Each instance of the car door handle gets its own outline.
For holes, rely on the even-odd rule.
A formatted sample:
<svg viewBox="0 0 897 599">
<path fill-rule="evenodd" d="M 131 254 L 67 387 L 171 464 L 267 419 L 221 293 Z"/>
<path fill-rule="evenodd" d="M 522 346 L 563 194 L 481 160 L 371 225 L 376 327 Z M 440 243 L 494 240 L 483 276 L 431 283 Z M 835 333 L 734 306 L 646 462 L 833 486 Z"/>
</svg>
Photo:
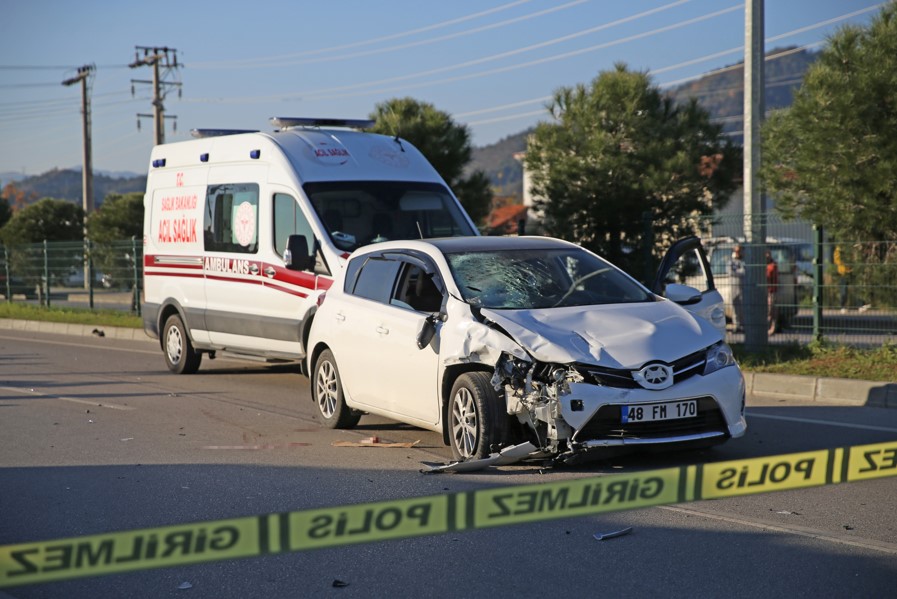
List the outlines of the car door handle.
<svg viewBox="0 0 897 599">
<path fill-rule="evenodd" d="M 264 269 L 264 273 L 268 278 L 272 278 L 276 275 L 276 270 L 271 266 L 269 266 Z"/>
<path fill-rule="evenodd" d="M 258 267 L 255 263 L 251 263 L 249 267 L 249 270 L 252 275 L 257 275 L 259 271 Z"/>
<path fill-rule="evenodd" d="M 346 320 L 346 318 L 344 314 L 342 313 L 336 313 L 334 317 L 336 320 L 341 322 Z"/>
<path fill-rule="evenodd" d="M 389 329 L 382 326 L 377 326 L 376 331 L 380 334 L 384 334 L 384 335 L 389 333 Z"/>
</svg>

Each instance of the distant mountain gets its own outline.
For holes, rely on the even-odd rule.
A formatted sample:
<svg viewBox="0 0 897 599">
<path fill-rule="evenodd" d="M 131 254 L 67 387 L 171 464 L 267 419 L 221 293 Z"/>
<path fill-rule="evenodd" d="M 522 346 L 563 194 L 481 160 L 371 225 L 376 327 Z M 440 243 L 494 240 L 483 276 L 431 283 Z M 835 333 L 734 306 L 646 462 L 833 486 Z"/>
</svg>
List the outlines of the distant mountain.
<svg viewBox="0 0 897 599">
<path fill-rule="evenodd" d="M 685 102 L 694 97 L 738 144 L 742 143 L 743 89 L 743 62 L 729 65 L 734 68 L 711 74 L 670 89 L 666 92 L 678 102 Z M 513 155 L 526 150 L 526 138 L 533 131 L 530 129 L 507 137 L 494 144 L 474 149 L 472 160 L 467 170 L 483 170 L 489 178 L 497 196 L 511 196 L 522 202 L 522 165 Z M 765 63 L 766 94 L 765 99 L 767 111 L 788 107 L 792 101 L 794 91 L 801 85 L 804 74 L 817 57 L 817 53 L 789 48 L 779 48 L 771 51 L 766 55 L 782 55 Z"/>
<path fill-rule="evenodd" d="M 66 200 L 81 204 L 82 198 L 82 174 L 80 170 L 64 169 L 54 169 L 43 174 L 26 177 L 13 182 L 16 188 L 24 193 L 26 198 L 41 199 L 47 197 Z M 111 193 L 122 194 L 132 192 L 144 192 L 146 185 L 146 176 L 129 173 L 130 177 L 111 177 L 96 171 L 93 178 L 93 186 L 95 205 L 99 206 L 105 197 Z M 11 180 L 3 179 L 2 182 L 4 186 Z"/>
</svg>

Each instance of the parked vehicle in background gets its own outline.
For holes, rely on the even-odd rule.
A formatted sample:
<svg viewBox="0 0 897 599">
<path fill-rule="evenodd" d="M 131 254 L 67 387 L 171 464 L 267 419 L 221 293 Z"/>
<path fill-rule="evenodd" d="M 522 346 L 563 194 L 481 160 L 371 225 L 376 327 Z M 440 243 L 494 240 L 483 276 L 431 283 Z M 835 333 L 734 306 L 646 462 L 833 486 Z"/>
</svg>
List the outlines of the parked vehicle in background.
<svg viewBox="0 0 897 599">
<path fill-rule="evenodd" d="M 0 269 L 0 293 L 7 299 L 12 299 L 6 296 L 8 291 L 11 296 L 22 295 L 27 299 L 32 299 L 37 298 L 37 285 L 33 283 L 29 283 L 20 277 L 15 276 L 11 276 L 7 285 L 7 278 L 5 273 Z"/>
<path fill-rule="evenodd" d="M 441 433 L 457 460 L 476 460 L 505 449 L 523 447 L 523 456 L 573 460 L 595 450 L 648 447 L 687 448 L 711 446 L 745 434 L 745 383 L 720 330 L 693 312 L 722 315 L 720 294 L 672 283 L 664 270 L 679 262 L 675 256 L 701 247 L 694 237 L 672 247 L 672 259 L 663 261 L 656 283 L 667 299 L 649 290 L 610 263 L 574 244 L 546 237 L 471 237 L 393 242 L 368 246 L 355 251 L 331 288 L 321 296 L 309 339 L 308 363 L 313 400 L 324 423 L 331 428 L 352 428 L 364 413 L 373 413 Z"/>
<path fill-rule="evenodd" d="M 811 274 L 812 260 L 812 243 L 795 240 L 778 240 L 770 237 L 766 245 L 778 267 L 778 286 L 776 294 L 777 318 L 775 330 L 786 328 L 796 314 L 802 300 L 810 291 L 812 284 Z M 711 238 L 704 241 L 714 281 L 724 300 L 726 319 L 729 323 L 733 321 L 733 303 L 735 279 L 729 272 L 728 265 L 736 245 L 747 246 L 743 239 L 727 238 Z M 766 259 L 760 256 L 760 263 L 765 271 Z"/>
</svg>

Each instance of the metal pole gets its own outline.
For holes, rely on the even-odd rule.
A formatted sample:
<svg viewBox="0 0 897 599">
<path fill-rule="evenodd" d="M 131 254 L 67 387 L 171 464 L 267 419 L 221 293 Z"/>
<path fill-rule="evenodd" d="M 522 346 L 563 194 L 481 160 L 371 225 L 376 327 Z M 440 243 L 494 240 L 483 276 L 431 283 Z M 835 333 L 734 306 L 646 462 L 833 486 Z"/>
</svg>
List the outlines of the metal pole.
<svg viewBox="0 0 897 599">
<path fill-rule="evenodd" d="M 12 302 L 11 291 L 11 283 L 10 278 L 9 259 L 8 250 L 6 246 L 3 247 L 4 255 L 4 262 L 6 286 L 5 292 L 6 302 Z"/>
<path fill-rule="evenodd" d="M 765 277 L 765 246 L 766 240 L 765 203 L 758 176 L 761 158 L 760 143 L 760 127 L 764 113 L 764 82 L 763 71 L 764 49 L 764 0 L 746 0 L 745 9 L 744 109 L 744 221 L 743 225 L 746 247 L 745 306 L 745 344 L 748 351 L 761 351 L 768 343 L 767 328 L 767 297 Z"/>
<path fill-rule="evenodd" d="M 823 327 L 823 268 L 824 254 L 823 247 L 824 231 L 822 226 L 813 224 L 814 236 L 813 280 L 812 294 L 813 310 L 813 338 L 817 341 L 822 341 L 823 337 L 822 331 Z"/>
<path fill-rule="evenodd" d="M 132 237 L 133 274 L 133 311 L 139 316 L 141 315 L 139 278 L 140 266 L 138 262 L 137 246 L 137 242 L 136 238 Z"/>
<path fill-rule="evenodd" d="M 89 285 L 89 307 L 92 311 L 94 308 L 94 290 L 95 286 L 94 281 L 94 267 L 92 257 L 92 245 L 89 239 L 85 241 L 87 250 L 86 261 Z"/>
<path fill-rule="evenodd" d="M 48 256 L 48 244 L 46 238 L 43 242 L 43 273 L 45 305 L 48 309 L 51 306 L 50 293 L 49 261 Z"/>
</svg>

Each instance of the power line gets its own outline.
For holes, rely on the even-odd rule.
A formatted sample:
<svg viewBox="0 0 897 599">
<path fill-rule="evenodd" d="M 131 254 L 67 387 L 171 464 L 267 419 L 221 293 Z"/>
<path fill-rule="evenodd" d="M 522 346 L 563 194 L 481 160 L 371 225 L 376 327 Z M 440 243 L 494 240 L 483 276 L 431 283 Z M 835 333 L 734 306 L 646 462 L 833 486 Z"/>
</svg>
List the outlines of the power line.
<svg viewBox="0 0 897 599">
<path fill-rule="evenodd" d="M 398 88 L 383 88 L 373 89 L 355 94 L 341 94 L 332 92 L 342 92 L 414 79 L 463 68 L 506 58 L 510 56 L 557 44 L 642 18 L 679 5 L 688 0 L 678 0 L 666 5 L 571 34 L 513 50 L 473 60 L 410 74 L 357 84 L 293 93 L 231 99 L 222 103 L 274 100 L 296 97 L 323 99 L 350 97 L 408 89 L 481 77 L 560 60 L 648 37 L 687 26 L 744 8 L 742 3 L 711 13 L 641 33 L 581 49 L 495 69 Z M 208 99 L 200 99 L 196 101 L 208 101 Z"/>
<path fill-rule="evenodd" d="M 214 61 L 195 63 L 191 63 L 193 68 L 207 68 L 213 65 L 222 65 L 226 68 L 234 68 L 239 64 L 246 64 L 250 65 L 260 61 L 273 60 L 284 60 L 303 56 L 307 56 L 371 45 L 442 28 L 493 14 L 526 3 L 532 0 L 515 0 L 515 1 L 487 10 L 434 24 L 411 30 L 388 35 L 372 39 L 332 47 L 282 55 L 235 61 Z"/>
</svg>

